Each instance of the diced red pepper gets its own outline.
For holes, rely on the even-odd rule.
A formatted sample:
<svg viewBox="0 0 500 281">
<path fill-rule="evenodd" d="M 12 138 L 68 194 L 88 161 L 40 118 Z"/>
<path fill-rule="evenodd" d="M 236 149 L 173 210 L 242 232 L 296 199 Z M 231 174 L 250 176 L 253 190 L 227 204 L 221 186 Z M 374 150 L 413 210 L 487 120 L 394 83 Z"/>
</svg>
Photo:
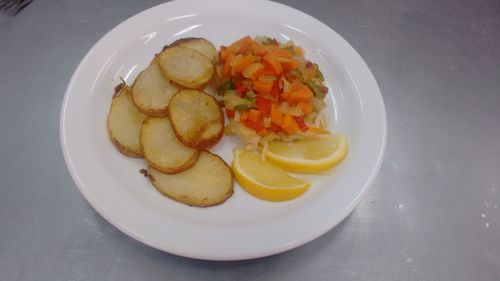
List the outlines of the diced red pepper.
<svg viewBox="0 0 500 281">
<path fill-rule="evenodd" d="M 255 123 L 251 121 L 248 120 L 244 122 L 244 124 L 245 126 L 254 130 L 257 132 L 262 130 L 263 129 L 264 129 L 263 125 L 259 123 Z"/>
<path fill-rule="evenodd" d="M 270 96 L 271 100 L 278 101 L 280 96 L 281 91 L 278 83 L 274 83 L 273 86 L 272 91 L 271 89 Z"/>
<path fill-rule="evenodd" d="M 309 128 L 305 123 L 304 119 L 302 118 L 304 117 L 297 116 L 295 117 L 294 117 L 296 122 L 299 127 L 301 131 L 306 132 Z"/>
<path fill-rule="evenodd" d="M 271 123 L 270 130 L 271 130 L 275 132 L 279 132 L 281 131 L 281 127 L 280 126 L 273 123 Z"/>
<path fill-rule="evenodd" d="M 261 97 L 257 97 L 256 100 L 256 105 L 260 112 L 261 112 L 266 115 L 268 114 L 271 106 L 271 104 L 270 100 Z"/>
<path fill-rule="evenodd" d="M 227 109 L 226 110 L 226 116 L 231 119 L 233 119 L 235 115 L 235 112 L 233 110 Z"/>
<path fill-rule="evenodd" d="M 248 91 L 248 88 L 241 80 L 235 82 L 235 88 L 236 90 L 243 99 Z"/>
</svg>

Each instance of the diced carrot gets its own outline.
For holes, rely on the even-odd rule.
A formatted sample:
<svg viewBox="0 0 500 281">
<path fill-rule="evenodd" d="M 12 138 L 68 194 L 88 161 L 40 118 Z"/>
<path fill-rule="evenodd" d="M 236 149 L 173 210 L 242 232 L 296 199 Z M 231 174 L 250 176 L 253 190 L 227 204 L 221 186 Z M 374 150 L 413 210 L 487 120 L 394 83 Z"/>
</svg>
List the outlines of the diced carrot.
<svg viewBox="0 0 500 281">
<path fill-rule="evenodd" d="M 297 60 L 290 58 L 281 58 L 280 60 L 282 65 L 284 69 L 289 70 L 296 69 L 298 67 L 299 63 Z"/>
<path fill-rule="evenodd" d="M 274 53 L 277 57 L 290 58 L 292 57 L 292 54 L 288 51 L 285 49 L 278 47 L 273 50 L 273 55 Z"/>
<path fill-rule="evenodd" d="M 235 115 L 235 114 L 234 110 L 226 109 L 226 116 L 231 119 L 233 119 Z"/>
<path fill-rule="evenodd" d="M 256 109 L 250 109 L 248 112 L 248 116 L 247 121 L 250 121 L 256 123 L 261 123 L 262 112 Z"/>
<path fill-rule="evenodd" d="M 256 100 L 256 105 L 260 112 L 261 112 L 265 115 L 267 115 L 269 112 L 271 105 L 271 104 L 270 100 L 261 97 L 257 97 Z"/>
<path fill-rule="evenodd" d="M 222 61 L 226 61 L 228 57 L 229 57 L 231 53 L 232 54 L 231 50 L 228 48 L 226 48 L 222 49 L 221 47 L 220 56 L 220 60 Z"/>
<path fill-rule="evenodd" d="M 283 72 L 283 68 L 281 65 L 277 60 L 277 56 L 273 53 L 267 53 L 263 58 L 264 63 L 270 67 L 276 74 L 281 74 L 282 70 Z"/>
<path fill-rule="evenodd" d="M 281 126 L 284 131 L 288 134 L 292 134 L 298 131 L 299 129 L 299 127 L 294 117 L 290 115 L 286 114 L 285 114 L 283 118 L 283 122 Z"/>
<path fill-rule="evenodd" d="M 290 99 L 291 93 L 287 92 L 283 92 L 280 97 L 280 100 L 288 101 Z"/>
<path fill-rule="evenodd" d="M 265 128 L 263 128 L 256 133 L 262 137 L 266 136 L 268 134 L 268 130 Z"/>
<path fill-rule="evenodd" d="M 292 80 L 294 81 L 290 81 L 291 83 L 291 88 L 292 92 L 295 91 L 299 90 L 300 88 L 304 86 L 304 84 L 298 80 L 296 79 Z"/>
<path fill-rule="evenodd" d="M 251 45 L 250 50 L 254 52 L 255 54 L 256 55 L 261 57 L 265 55 L 266 53 L 266 48 L 263 46 L 257 43 L 255 43 Z"/>
<path fill-rule="evenodd" d="M 274 132 L 280 132 L 282 130 L 280 126 L 273 123 L 271 123 L 271 125 L 270 130 Z"/>
<path fill-rule="evenodd" d="M 265 67 L 262 72 L 263 75 L 277 76 L 278 75 L 273 69 L 268 66 L 265 66 Z"/>
<path fill-rule="evenodd" d="M 238 54 L 243 54 L 250 50 L 252 45 L 254 42 L 254 40 L 252 38 L 248 37 L 244 37 L 244 39 L 241 43 L 241 45 L 237 51 L 235 52 Z"/>
<path fill-rule="evenodd" d="M 238 40 L 229 46 L 228 49 L 232 52 L 237 52 L 243 44 L 247 41 L 253 41 L 253 40 L 250 36 L 246 36 Z"/>
<path fill-rule="evenodd" d="M 299 102 L 306 102 L 310 100 L 313 95 L 312 91 L 310 90 L 308 86 L 304 85 L 302 87 L 297 90 L 292 92 L 290 96 L 290 100 L 292 101 Z"/>
<path fill-rule="evenodd" d="M 298 104 L 297 104 L 301 109 L 305 116 L 306 116 L 312 113 L 313 109 L 311 102 L 298 102 Z"/>
<path fill-rule="evenodd" d="M 258 92 L 267 93 L 271 92 L 273 85 L 273 83 L 268 83 L 257 80 L 254 80 L 253 83 L 253 90 L 257 91 Z"/>
<path fill-rule="evenodd" d="M 258 77 L 262 72 L 264 68 L 264 65 L 260 63 L 256 63 L 254 62 L 245 68 L 242 72 L 242 74 L 244 77 L 254 79 L 254 80 L 258 78 Z"/>
<path fill-rule="evenodd" d="M 256 59 L 256 57 L 251 55 L 248 55 L 244 57 L 234 66 L 235 68 L 235 72 L 238 74 L 242 72 L 245 68 L 253 63 Z"/>
<path fill-rule="evenodd" d="M 230 53 L 225 62 L 222 71 L 222 75 L 226 77 L 229 77 L 231 70 L 231 64 L 230 64 L 232 59 L 234 55 Z"/>
<path fill-rule="evenodd" d="M 270 110 L 270 115 L 272 124 L 277 124 L 275 125 L 281 126 L 281 125 L 283 121 L 283 113 L 278 110 L 278 105 L 272 102 Z"/>
<path fill-rule="evenodd" d="M 247 121 L 248 117 L 249 114 L 247 110 L 243 110 L 242 112 L 241 110 L 240 118 L 240 122 L 245 123 L 243 122 Z"/>
</svg>

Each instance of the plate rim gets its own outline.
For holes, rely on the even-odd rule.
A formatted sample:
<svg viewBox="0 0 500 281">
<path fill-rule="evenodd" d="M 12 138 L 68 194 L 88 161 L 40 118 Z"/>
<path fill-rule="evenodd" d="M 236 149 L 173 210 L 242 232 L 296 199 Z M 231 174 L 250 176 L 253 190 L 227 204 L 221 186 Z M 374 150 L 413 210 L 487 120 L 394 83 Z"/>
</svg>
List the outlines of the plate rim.
<svg viewBox="0 0 500 281">
<path fill-rule="evenodd" d="M 80 192 L 93 209 L 109 223 L 130 237 L 148 246 L 161 251 L 180 256 L 197 259 L 206 260 L 218 260 L 222 261 L 235 260 L 245 260 L 269 256 L 288 251 L 308 243 L 316 239 L 332 229 L 350 215 L 364 197 L 369 189 L 373 184 L 380 170 L 385 155 L 387 140 L 387 114 L 383 97 L 379 86 L 371 70 L 361 56 L 342 35 L 338 34 L 334 29 L 312 16 L 302 11 L 290 6 L 280 3 L 268 0 L 248 1 L 249 2 L 265 2 L 270 4 L 279 6 L 280 9 L 290 9 L 302 16 L 307 18 L 337 34 L 352 50 L 364 69 L 367 70 L 368 78 L 374 82 L 375 88 L 373 92 L 379 100 L 382 111 L 382 133 L 381 146 L 375 164 L 372 169 L 368 179 L 356 197 L 351 202 L 342 214 L 336 219 L 323 224 L 323 228 L 318 228 L 316 234 L 291 244 L 282 245 L 264 252 L 259 255 L 247 255 L 241 254 L 236 257 L 225 258 L 195 254 L 191 251 L 173 251 L 154 244 L 124 226 L 119 222 L 110 218 L 108 214 L 101 209 L 92 199 L 74 166 L 70 156 L 70 152 L 66 140 L 66 122 L 65 117 L 69 99 L 74 84 L 83 67 L 88 61 L 89 57 L 96 51 L 97 46 L 102 40 L 121 26 L 130 22 L 144 14 L 149 12 L 162 6 L 168 6 L 175 2 L 184 2 L 188 3 L 194 1 L 188 0 L 176 0 L 159 4 L 141 11 L 120 22 L 99 38 L 92 46 L 83 57 L 75 69 L 67 85 L 63 99 L 59 116 L 59 139 L 66 167 Z"/>
</svg>

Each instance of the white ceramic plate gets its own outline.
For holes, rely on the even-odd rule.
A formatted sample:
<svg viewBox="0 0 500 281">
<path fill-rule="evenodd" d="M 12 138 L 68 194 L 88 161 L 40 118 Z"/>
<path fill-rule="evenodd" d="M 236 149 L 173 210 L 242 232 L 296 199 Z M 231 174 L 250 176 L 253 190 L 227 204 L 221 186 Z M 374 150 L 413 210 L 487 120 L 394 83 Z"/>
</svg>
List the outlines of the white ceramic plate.
<svg viewBox="0 0 500 281">
<path fill-rule="evenodd" d="M 214 260 L 234 260 L 261 257 L 289 250 L 304 244 L 327 232 L 341 221 L 353 210 L 374 180 L 380 166 L 386 141 L 386 117 L 382 97 L 374 77 L 358 53 L 337 33 L 319 21 L 293 8 L 267 1 L 214 1 L 190 0 L 169 2 L 144 11 L 120 24 L 98 41 L 80 63 L 67 87 L 60 118 L 61 143 L 67 166 L 76 184 L 89 203 L 109 222 L 128 235 L 152 247 L 181 256 Z M 109 141 L 106 129 L 106 119 L 114 87 L 122 76 L 129 85 L 141 70 L 145 68 L 155 53 L 168 43 L 183 37 L 205 37 L 217 46 L 226 45 L 246 35 L 267 35 L 282 41 L 292 40 L 305 49 L 307 58 L 318 63 L 326 78 L 330 92 L 327 97 L 327 114 L 331 129 L 344 133 L 348 138 L 350 151 L 346 159 L 330 173 L 312 177 L 312 186 L 306 194 L 296 200 L 280 203 L 262 201 L 249 195 L 236 184 L 234 195 L 221 205 L 209 208 L 188 207 L 162 196 L 138 171 L 146 166 L 141 159 L 131 159 L 120 154 Z M 212 151 L 220 155 L 230 164 L 232 158 L 232 148 L 237 141 L 226 136 Z"/>
</svg>

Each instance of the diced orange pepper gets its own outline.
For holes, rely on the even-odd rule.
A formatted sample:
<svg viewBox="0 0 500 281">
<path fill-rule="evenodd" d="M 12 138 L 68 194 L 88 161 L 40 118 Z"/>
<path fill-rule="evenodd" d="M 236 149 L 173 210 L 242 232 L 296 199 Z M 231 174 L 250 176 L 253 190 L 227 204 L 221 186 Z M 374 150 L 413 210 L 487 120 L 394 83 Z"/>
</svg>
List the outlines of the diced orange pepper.
<svg viewBox="0 0 500 281">
<path fill-rule="evenodd" d="M 284 131 L 288 134 L 292 134 L 298 131 L 299 129 L 299 127 L 294 117 L 290 115 L 286 114 L 285 114 L 283 118 L 283 122 L 281 126 Z"/>
<path fill-rule="evenodd" d="M 261 57 L 265 55 L 266 53 L 266 48 L 263 46 L 257 43 L 255 43 L 251 45 L 250 50 L 254 52 L 255 54 L 256 55 Z"/>
<path fill-rule="evenodd" d="M 252 122 L 255 123 L 261 123 L 262 112 L 256 109 L 250 109 L 248 112 L 248 116 L 247 120 Z"/>
<path fill-rule="evenodd" d="M 306 102 L 310 100 L 313 95 L 312 91 L 310 90 L 308 86 L 304 85 L 302 87 L 297 90 L 292 92 L 290 96 L 290 100 L 292 101 L 299 102 Z"/>
<path fill-rule="evenodd" d="M 267 53 L 263 58 L 263 62 L 268 66 L 277 74 L 281 74 L 283 70 L 283 68 L 278 60 L 276 55 L 272 53 Z"/>
<path fill-rule="evenodd" d="M 253 90 L 264 93 L 270 93 L 272 89 L 273 85 L 273 83 L 269 83 L 263 82 L 259 80 L 254 80 L 253 83 Z"/>
<path fill-rule="evenodd" d="M 238 62 L 235 66 L 235 72 L 239 74 L 240 73 L 248 66 L 252 64 L 256 59 L 256 57 L 249 55 L 247 56 L 246 56 Z"/>
<path fill-rule="evenodd" d="M 241 110 L 240 117 L 240 122 L 243 123 L 248 119 L 248 116 L 249 114 L 247 110 L 243 110 L 242 112 Z"/>
<path fill-rule="evenodd" d="M 271 122 L 276 125 L 281 126 L 281 125 L 283 121 L 283 113 L 278 110 L 278 105 L 274 103 L 271 106 L 270 112 Z"/>
<path fill-rule="evenodd" d="M 313 109 L 313 107 L 311 103 L 309 102 L 298 102 L 298 104 L 297 104 L 301 109 L 305 116 L 306 116 L 312 113 Z"/>
</svg>

